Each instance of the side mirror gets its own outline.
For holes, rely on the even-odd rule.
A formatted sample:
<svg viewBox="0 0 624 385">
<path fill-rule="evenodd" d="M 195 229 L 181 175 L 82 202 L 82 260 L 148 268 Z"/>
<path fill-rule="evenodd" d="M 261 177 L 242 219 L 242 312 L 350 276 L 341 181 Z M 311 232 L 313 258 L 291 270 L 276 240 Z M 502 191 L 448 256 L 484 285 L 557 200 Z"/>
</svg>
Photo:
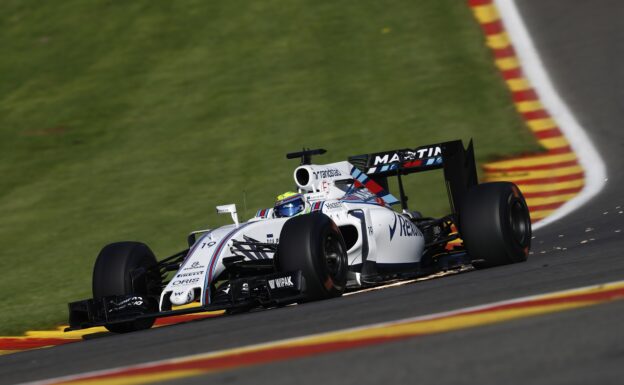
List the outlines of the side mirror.
<svg viewBox="0 0 624 385">
<path fill-rule="evenodd" d="M 237 212 L 236 205 L 234 204 L 227 204 L 229 205 L 224 205 L 216 206 L 217 212 L 219 214 L 225 214 L 230 213 L 232 218 L 234 222 L 237 227 L 239 226 L 239 222 Z"/>
</svg>

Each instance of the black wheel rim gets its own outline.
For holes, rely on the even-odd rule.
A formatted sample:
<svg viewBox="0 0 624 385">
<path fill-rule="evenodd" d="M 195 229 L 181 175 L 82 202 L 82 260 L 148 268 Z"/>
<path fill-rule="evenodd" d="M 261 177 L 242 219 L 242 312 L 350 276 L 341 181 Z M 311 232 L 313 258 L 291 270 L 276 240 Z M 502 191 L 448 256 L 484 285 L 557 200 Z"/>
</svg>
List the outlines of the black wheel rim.
<svg viewBox="0 0 624 385">
<path fill-rule="evenodd" d="M 528 237 L 530 226 L 529 218 L 528 214 L 528 210 L 524 204 L 519 200 L 514 200 L 511 202 L 510 213 L 510 222 L 512 233 L 513 238 L 517 243 L 523 247 L 527 245 L 528 241 Z"/>
<path fill-rule="evenodd" d="M 325 266 L 328 274 L 334 281 L 339 278 L 342 271 L 344 267 L 344 251 L 342 245 L 340 241 L 337 237 L 331 234 L 325 238 L 324 244 Z"/>
</svg>

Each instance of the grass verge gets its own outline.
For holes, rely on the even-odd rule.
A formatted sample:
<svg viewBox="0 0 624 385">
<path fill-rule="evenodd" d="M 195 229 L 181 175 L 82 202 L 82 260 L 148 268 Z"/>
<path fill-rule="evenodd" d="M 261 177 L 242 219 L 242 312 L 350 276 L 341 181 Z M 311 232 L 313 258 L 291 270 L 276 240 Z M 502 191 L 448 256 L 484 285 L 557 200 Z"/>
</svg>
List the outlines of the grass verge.
<svg viewBox="0 0 624 385">
<path fill-rule="evenodd" d="M 8 334 L 65 321 L 67 301 L 89 297 L 92 263 L 102 245 L 115 240 L 143 240 L 162 258 L 185 247 L 185 234 L 193 229 L 218 226 L 228 220 L 213 213 L 215 204 L 246 202 L 248 217 L 258 208 L 271 206 L 275 195 L 292 188 L 292 170 L 296 163 L 284 159 L 284 153 L 306 146 L 328 148 L 324 161 L 343 160 L 349 155 L 456 139 L 474 138 L 479 162 L 518 152 L 536 150 L 534 141 L 520 120 L 484 46 L 482 35 L 466 4 L 451 0 L 427 1 L 329 1 L 288 2 L 269 0 L 260 2 L 230 1 L 225 2 L 144 0 L 130 2 L 67 0 L 43 3 L 32 0 L 4 0 L 0 5 L 0 39 L 3 43 L 0 74 L 0 267 L 5 273 L 0 283 L 0 334 Z M 446 212 L 447 200 L 439 175 L 424 175 L 410 179 L 412 207 L 434 216 Z"/>
</svg>

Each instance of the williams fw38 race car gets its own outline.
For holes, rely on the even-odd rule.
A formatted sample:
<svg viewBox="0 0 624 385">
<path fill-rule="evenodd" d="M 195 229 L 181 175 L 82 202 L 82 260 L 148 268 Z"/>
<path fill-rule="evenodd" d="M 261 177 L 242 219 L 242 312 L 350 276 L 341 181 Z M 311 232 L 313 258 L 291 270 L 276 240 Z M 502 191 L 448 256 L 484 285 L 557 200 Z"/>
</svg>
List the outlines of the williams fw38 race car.
<svg viewBox="0 0 624 385">
<path fill-rule="evenodd" d="M 100 326 L 119 333 L 151 328 L 155 318 L 211 310 L 224 310 L 230 314 L 262 307 L 274 307 L 341 296 L 345 291 L 423 276 L 472 264 L 476 269 L 526 261 L 531 239 L 531 224 L 527 205 L 519 189 L 512 182 L 478 183 L 472 141 L 466 149 L 460 140 L 418 147 L 354 156 L 345 161 L 320 165 L 311 163 L 311 156 L 326 153 L 323 149 L 309 150 L 288 154 L 287 159 L 302 159 L 293 176 L 298 191 L 281 194 L 273 207 L 261 210 L 247 222 L 239 222 L 235 205 L 217 206 L 217 212 L 232 215 L 233 224 L 213 229 L 192 232 L 188 238 L 189 248 L 158 262 L 148 245 L 137 242 L 119 242 L 106 245 L 98 255 L 93 272 L 93 298 L 69 303 L 69 330 Z M 450 204 L 450 214 L 441 218 L 423 217 L 419 212 L 408 210 L 403 178 L 408 174 L 442 168 Z M 398 198 L 390 193 L 387 180 L 392 177 L 397 178 Z"/>
</svg>

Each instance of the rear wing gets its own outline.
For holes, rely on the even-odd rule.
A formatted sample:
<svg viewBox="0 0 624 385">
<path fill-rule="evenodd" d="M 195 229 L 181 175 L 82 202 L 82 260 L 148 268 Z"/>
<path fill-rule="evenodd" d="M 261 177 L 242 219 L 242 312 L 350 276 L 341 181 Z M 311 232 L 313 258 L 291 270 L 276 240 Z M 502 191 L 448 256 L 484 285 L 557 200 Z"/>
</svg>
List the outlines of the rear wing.
<svg viewBox="0 0 624 385">
<path fill-rule="evenodd" d="M 398 177 L 401 205 L 405 211 L 407 207 L 407 197 L 403 190 L 401 176 L 419 172 L 444 168 L 444 177 L 449 197 L 449 201 L 453 215 L 457 217 L 463 199 L 467 191 L 474 185 L 478 184 L 472 139 L 466 149 L 461 140 L 455 140 L 446 142 L 423 146 L 412 149 L 402 149 L 348 157 L 348 161 L 388 191 L 387 177 L 392 176 Z"/>
</svg>

